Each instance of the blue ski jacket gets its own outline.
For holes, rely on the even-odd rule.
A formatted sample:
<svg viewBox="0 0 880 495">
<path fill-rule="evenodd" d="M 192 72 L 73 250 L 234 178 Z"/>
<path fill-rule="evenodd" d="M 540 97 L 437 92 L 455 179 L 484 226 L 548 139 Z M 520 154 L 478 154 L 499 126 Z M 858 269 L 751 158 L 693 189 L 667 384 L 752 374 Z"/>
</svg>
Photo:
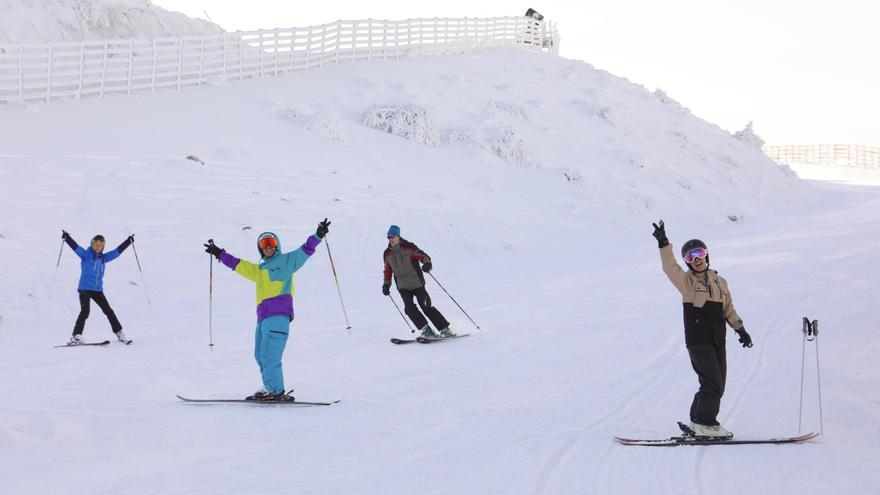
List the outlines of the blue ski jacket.
<svg viewBox="0 0 880 495">
<path fill-rule="evenodd" d="M 111 251 L 102 253 L 98 253 L 90 247 L 87 249 L 80 247 L 71 236 L 65 240 L 70 247 L 81 259 L 81 274 L 78 286 L 78 290 L 83 291 L 88 291 L 103 292 L 103 278 L 105 270 L 105 264 L 115 260 L 130 245 L 130 241 L 127 239 L 120 244 L 117 248 Z"/>
</svg>

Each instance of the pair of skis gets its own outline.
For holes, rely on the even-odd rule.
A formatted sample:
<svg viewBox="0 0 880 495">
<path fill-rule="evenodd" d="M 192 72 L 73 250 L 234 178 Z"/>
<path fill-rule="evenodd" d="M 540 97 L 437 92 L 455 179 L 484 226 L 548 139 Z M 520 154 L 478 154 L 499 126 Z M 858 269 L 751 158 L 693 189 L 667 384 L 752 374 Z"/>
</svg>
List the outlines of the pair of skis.
<svg viewBox="0 0 880 495">
<path fill-rule="evenodd" d="M 733 445 L 756 444 L 793 444 L 806 442 L 819 436 L 819 433 L 812 432 L 807 434 L 789 437 L 758 439 L 735 439 L 726 437 L 718 438 L 700 436 L 696 436 L 692 430 L 686 425 L 680 422 L 678 424 L 683 433 L 683 436 L 675 436 L 664 439 L 632 439 L 620 437 L 614 437 L 616 441 L 624 445 L 649 446 L 657 446 L 664 447 L 668 446 L 695 445 L 707 446 L 712 445 Z"/>
<path fill-rule="evenodd" d="M 257 400 L 235 399 L 193 399 L 177 395 L 178 399 L 188 403 L 215 404 L 242 403 L 258 405 L 275 405 L 298 406 L 308 407 L 323 406 L 329 406 L 341 402 L 340 400 L 329 402 L 309 402 L 285 399 L 273 400 Z"/>
<path fill-rule="evenodd" d="M 400 345 L 407 344 L 416 343 L 427 344 L 434 343 L 461 338 L 471 335 L 469 334 L 461 334 L 448 337 L 434 338 L 417 337 L 416 339 L 403 339 L 393 338 L 389 340 L 394 344 Z"/>
<path fill-rule="evenodd" d="M 106 346 L 110 344 L 110 340 L 106 340 L 101 342 L 84 342 L 77 344 L 68 344 L 53 346 L 56 348 L 74 347 L 93 346 Z M 119 341 L 126 345 L 131 345 L 133 342 L 133 340 L 128 340 L 124 341 Z"/>
</svg>

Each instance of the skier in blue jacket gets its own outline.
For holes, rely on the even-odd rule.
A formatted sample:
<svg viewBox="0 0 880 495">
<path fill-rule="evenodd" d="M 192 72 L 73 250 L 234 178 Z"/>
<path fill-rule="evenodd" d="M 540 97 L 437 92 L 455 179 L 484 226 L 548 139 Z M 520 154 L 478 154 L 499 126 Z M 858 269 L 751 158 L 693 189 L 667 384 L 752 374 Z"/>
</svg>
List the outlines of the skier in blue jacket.
<svg viewBox="0 0 880 495">
<path fill-rule="evenodd" d="M 85 322 L 90 312 L 90 301 L 94 300 L 108 318 L 112 329 L 118 339 L 126 344 L 130 342 L 122 330 L 122 326 L 115 314 L 103 292 L 103 279 L 106 263 L 113 261 L 130 245 L 134 242 L 134 235 L 129 236 L 114 250 L 104 253 L 105 239 L 102 235 L 97 235 L 92 238 L 89 249 L 82 248 L 66 231 L 62 231 L 62 238 L 81 259 L 81 274 L 78 286 L 79 298 L 81 309 L 75 324 L 72 337 L 67 345 L 78 345 L 82 343 L 82 335 Z"/>
</svg>

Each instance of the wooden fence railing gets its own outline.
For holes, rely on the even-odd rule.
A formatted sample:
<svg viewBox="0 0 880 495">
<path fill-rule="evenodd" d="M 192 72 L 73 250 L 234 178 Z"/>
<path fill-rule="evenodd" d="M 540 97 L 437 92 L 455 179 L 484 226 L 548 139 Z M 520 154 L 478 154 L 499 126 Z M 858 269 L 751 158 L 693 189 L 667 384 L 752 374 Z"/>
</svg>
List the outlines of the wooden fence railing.
<svg viewBox="0 0 880 495">
<path fill-rule="evenodd" d="M 821 145 L 793 145 L 765 146 L 763 150 L 765 154 L 777 162 L 787 164 L 808 164 L 839 165 L 869 168 L 880 168 L 880 148 L 860 145 L 829 144 Z"/>
<path fill-rule="evenodd" d="M 319 26 L 227 33 L 199 37 L 163 38 L 148 40 L 108 40 L 44 44 L 0 45 L 0 104 L 16 101 L 52 101 L 57 99 L 95 97 L 202 85 L 215 78 L 238 79 L 270 77 L 283 73 L 309 71 L 326 65 L 358 60 L 397 59 L 414 56 L 464 53 L 484 48 L 512 46 L 558 53 L 559 35 L 553 23 L 526 17 L 498 17 L 494 18 L 428 18 L 397 21 L 379 20 L 339 21 Z"/>
</svg>

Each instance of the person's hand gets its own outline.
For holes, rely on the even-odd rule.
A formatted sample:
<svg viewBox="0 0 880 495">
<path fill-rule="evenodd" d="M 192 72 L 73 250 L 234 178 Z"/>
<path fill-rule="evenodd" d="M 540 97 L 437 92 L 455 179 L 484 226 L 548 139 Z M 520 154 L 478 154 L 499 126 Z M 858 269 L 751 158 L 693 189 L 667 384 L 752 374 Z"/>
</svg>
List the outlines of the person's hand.
<svg viewBox="0 0 880 495">
<path fill-rule="evenodd" d="M 431 262 L 427 262 L 422 265 L 422 270 L 426 273 L 430 272 L 432 269 L 432 264 Z"/>
<path fill-rule="evenodd" d="M 390 295 L 390 284 L 383 284 L 382 287 L 382 291 L 383 295 L 388 296 Z"/>
<path fill-rule="evenodd" d="M 316 231 L 316 236 L 323 239 L 329 231 L 329 225 L 333 222 L 331 222 L 326 218 L 321 222 L 320 222 Z"/>
<path fill-rule="evenodd" d="M 215 245 L 212 239 L 209 239 L 207 243 L 203 245 L 206 249 L 204 251 L 219 259 L 224 250 Z"/>
<path fill-rule="evenodd" d="M 70 234 L 64 230 L 62 230 L 62 234 L 61 238 L 66 241 L 67 240 L 70 238 Z"/>
<path fill-rule="evenodd" d="M 738 330 L 735 330 L 739 337 L 738 341 L 741 343 L 744 348 L 751 348 L 753 345 L 752 340 L 750 336 L 744 327 Z"/>
<path fill-rule="evenodd" d="M 669 244 L 669 242 L 665 232 L 665 225 L 662 219 L 659 222 L 659 226 L 657 223 L 653 223 L 654 231 L 652 235 L 657 239 L 658 243 L 658 248 L 662 248 Z"/>
<path fill-rule="evenodd" d="M 131 234 L 127 239 L 130 244 L 134 243 L 134 235 L 136 234 Z"/>
</svg>

